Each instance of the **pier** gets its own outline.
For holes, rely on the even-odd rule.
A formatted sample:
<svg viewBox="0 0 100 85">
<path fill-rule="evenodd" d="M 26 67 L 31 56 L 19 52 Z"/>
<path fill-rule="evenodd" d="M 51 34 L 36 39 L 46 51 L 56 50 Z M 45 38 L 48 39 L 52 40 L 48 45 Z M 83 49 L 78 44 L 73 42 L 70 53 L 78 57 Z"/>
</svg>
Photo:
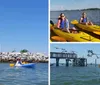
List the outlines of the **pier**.
<svg viewBox="0 0 100 85">
<path fill-rule="evenodd" d="M 56 52 L 50 52 L 50 58 L 55 59 L 56 59 L 56 66 L 59 66 L 59 60 L 61 59 L 65 59 L 66 63 L 66 66 L 69 66 L 69 61 L 72 60 L 74 60 L 72 62 L 73 66 L 87 66 L 87 59 L 85 58 L 78 58 L 77 54 L 75 53 L 70 53 Z"/>
</svg>

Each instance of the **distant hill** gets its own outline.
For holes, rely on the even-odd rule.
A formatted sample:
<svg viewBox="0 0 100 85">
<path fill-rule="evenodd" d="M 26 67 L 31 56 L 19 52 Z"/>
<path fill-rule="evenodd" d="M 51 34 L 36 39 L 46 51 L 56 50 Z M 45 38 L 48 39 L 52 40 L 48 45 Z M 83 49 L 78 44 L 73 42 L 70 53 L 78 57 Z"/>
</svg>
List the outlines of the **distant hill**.
<svg viewBox="0 0 100 85">
<path fill-rule="evenodd" d="M 74 9 L 70 10 L 53 10 L 50 12 L 55 11 L 81 11 L 92 10 L 100 10 L 100 8 L 89 8 L 85 9 L 76 9 L 72 10 Z"/>
<path fill-rule="evenodd" d="M 100 8 L 89 8 L 87 9 L 81 9 L 84 10 L 100 10 Z"/>
</svg>

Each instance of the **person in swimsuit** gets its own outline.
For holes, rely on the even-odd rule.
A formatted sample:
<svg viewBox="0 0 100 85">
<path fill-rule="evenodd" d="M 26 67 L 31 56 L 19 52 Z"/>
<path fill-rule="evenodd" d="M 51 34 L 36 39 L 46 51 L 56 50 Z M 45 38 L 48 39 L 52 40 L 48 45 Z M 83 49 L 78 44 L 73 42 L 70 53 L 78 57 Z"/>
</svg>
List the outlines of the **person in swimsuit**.
<svg viewBox="0 0 100 85">
<path fill-rule="evenodd" d="M 83 11 L 82 16 L 83 17 L 81 17 L 79 22 L 82 24 L 88 25 L 92 25 L 94 24 L 90 21 L 88 21 L 85 11 L 84 13 Z"/>
<path fill-rule="evenodd" d="M 57 27 L 61 29 L 62 30 L 69 32 L 70 32 L 69 29 L 69 21 L 68 20 L 62 12 L 58 18 Z"/>
</svg>

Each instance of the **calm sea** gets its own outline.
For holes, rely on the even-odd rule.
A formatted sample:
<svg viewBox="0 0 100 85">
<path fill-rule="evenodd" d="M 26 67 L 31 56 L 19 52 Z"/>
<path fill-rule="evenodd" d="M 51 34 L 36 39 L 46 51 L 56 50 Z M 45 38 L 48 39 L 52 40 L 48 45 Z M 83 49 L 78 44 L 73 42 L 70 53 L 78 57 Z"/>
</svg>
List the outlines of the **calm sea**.
<svg viewBox="0 0 100 85">
<path fill-rule="evenodd" d="M 51 78 L 51 85 L 100 85 L 100 68 L 98 66 L 96 67 L 93 65 L 89 65 L 86 67 L 73 67 L 71 66 L 67 67 L 64 65 L 57 67 L 55 66 L 51 66 L 51 75 L 50 73 L 51 77 L 50 80 Z"/>
<path fill-rule="evenodd" d="M 50 14 L 50 20 L 51 20 L 55 23 L 57 23 L 57 19 L 60 14 L 60 13 L 64 13 L 65 15 L 69 20 L 70 21 L 75 20 L 73 19 L 79 20 L 81 16 L 82 12 L 86 12 L 87 14 L 88 19 L 94 23 L 100 25 L 100 10 L 91 10 L 83 11 L 73 10 L 75 11 L 71 10 L 73 11 L 51 11 Z"/>
<path fill-rule="evenodd" d="M 36 64 L 35 68 L 18 68 L 12 67 L 14 68 L 9 67 L 9 64 L 7 63 L 0 63 L 0 85 L 48 85 L 48 64 L 40 63 Z"/>
</svg>

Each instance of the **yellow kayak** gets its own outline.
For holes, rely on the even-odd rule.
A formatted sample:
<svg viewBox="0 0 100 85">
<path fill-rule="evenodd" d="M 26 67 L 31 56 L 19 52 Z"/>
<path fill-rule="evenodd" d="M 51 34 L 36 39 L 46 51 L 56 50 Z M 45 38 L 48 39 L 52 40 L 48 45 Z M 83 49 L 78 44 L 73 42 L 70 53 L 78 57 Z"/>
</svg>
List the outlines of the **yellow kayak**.
<svg viewBox="0 0 100 85">
<path fill-rule="evenodd" d="M 50 42 L 53 42 L 51 40 L 50 38 Z"/>
<path fill-rule="evenodd" d="M 70 42 L 70 41 L 73 42 L 100 42 L 100 39 L 98 39 L 94 37 L 93 37 L 90 35 L 84 32 L 74 33 L 76 34 L 72 33 L 68 33 L 63 31 L 58 28 L 53 28 L 55 29 L 52 29 L 55 34 L 59 36 L 64 38 L 65 39 Z"/>
<path fill-rule="evenodd" d="M 78 21 L 77 20 L 73 20 L 71 23 L 73 24 L 81 30 L 86 30 L 84 31 L 92 32 L 96 34 L 100 35 L 100 26 L 96 25 L 85 25 L 78 23 Z"/>
<path fill-rule="evenodd" d="M 94 25 L 93 26 L 80 24 L 76 24 L 75 26 L 82 30 L 84 30 L 95 33 L 95 34 L 99 34 L 100 36 L 100 26 Z"/>
<path fill-rule="evenodd" d="M 54 41 L 59 42 L 66 42 L 66 39 L 62 38 L 64 37 L 57 36 L 53 36 L 50 38 Z"/>
</svg>

